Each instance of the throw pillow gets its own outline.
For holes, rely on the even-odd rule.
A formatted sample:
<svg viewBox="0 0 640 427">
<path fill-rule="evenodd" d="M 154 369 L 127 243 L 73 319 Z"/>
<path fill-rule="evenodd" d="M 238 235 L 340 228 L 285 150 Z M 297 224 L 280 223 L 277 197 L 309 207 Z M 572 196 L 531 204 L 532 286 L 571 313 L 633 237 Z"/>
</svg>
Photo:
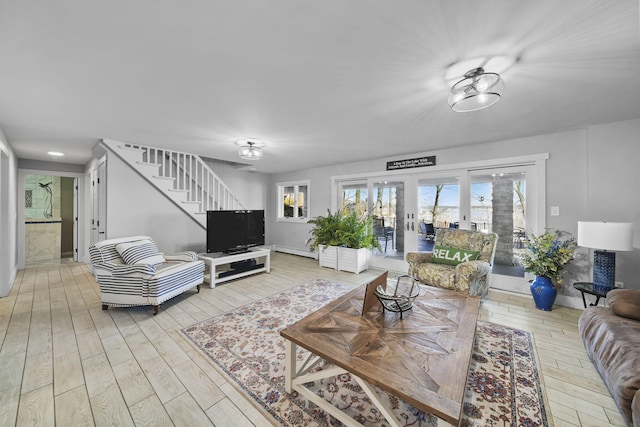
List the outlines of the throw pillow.
<svg viewBox="0 0 640 427">
<path fill-rule="evenodd" d="M 166 262 L 164 257 L 158 250 L 154 242 L 147 240 L 140 240 L 140 241 L 121 243 L 116 245 L 116 249 L 125 262 L 125 263 L 130 265 L 137 264 L 144 264 L 157 265 Z"/>
<path fill-rule="evenodd" d="M 480 252 L 478 251 L 465 250 L 435 245 L 433 251 L 432 263 L 452 265 L 455 266 L 462 262 L 472 261 L 477 259 Z"/>
<path fill-rule="evenodd" d="M 640 320 L 640 290 L 628 289 L 615 289 L 607 292 L 607 301 L 611 310 L 618 316 L 636 320 Z"/>
</svg>

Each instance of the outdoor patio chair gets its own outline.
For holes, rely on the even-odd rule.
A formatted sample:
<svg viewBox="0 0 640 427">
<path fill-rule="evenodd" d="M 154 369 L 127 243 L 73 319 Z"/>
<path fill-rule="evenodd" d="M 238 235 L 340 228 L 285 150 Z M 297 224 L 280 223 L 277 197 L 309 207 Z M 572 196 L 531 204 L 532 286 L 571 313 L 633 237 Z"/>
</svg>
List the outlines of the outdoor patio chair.
<svg viewBox="0 0 640 427">
<path fill-rule="evenodd" d="M 420 224 L 421 232 L 424 238 L 428 240 L 433 240 L 435 237 L 435 228 L 433 224 L 434 223 L 427 223 L 421 222 Z"/>
</svg>

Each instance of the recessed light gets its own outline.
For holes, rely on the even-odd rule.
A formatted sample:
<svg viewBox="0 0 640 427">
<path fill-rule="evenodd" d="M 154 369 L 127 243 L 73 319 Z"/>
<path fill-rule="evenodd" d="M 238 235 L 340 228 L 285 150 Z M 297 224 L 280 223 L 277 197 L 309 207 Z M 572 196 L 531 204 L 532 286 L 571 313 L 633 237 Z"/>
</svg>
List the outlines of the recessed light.
<svg viewBox="0 0 640 427">
<path fill-rule="evenodd" d="M 49 155 L 53 157 L 60 157 L 64 156 L 64 153 L 52 151 L 49 151 L 48 154 Z"/>
</svg>

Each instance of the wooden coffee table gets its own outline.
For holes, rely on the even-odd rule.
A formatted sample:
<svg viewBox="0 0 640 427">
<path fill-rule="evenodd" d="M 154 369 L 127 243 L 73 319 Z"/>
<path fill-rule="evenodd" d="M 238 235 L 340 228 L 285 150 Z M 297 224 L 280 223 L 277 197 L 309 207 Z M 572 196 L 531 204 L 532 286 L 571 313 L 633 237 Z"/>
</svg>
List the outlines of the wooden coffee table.
<svg viewBox="0 0 640 427">
<path fill-rule="evenodd" d="M 405 312 L 401 321 L 399 313 L 383 312 L 379 304 L 365 315 L 361 314 L 366 285 L 362 285 L 280 332 L 286 340 L 286 389 L 289 393 L 294 389 L 347 425 L 360 425 L 356 421 L 305 387 L 304 383 L 338 375 L 347 372 L 359 383 L 391 425 L 401 425 L 391 411 L 377 396 L 371 385 L 376 386 L 426 412 L 433 414 L 450 424 L 459 425 L 468 371 L 474 342 L 480 298 L 452 291 L 425 286 L 412 310 Z M 308 372 L 321 358 L 335 366 L 318 372 Z M 311 353 L 307 359 L 298 363 L 296 359 L 296 345 L 304 348 Z"/>
</svg>

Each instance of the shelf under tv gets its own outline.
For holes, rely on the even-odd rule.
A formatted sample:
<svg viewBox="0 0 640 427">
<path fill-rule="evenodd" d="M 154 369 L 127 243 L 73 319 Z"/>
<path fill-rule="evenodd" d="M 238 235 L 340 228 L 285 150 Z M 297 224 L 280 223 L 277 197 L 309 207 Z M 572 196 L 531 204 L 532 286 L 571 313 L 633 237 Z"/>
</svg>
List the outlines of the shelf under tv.
<svg viewBox="0 0 640 427">
<path fill-rule="evenodd" d="M 198 254 L 198 258 L 204 261 L 209 270 L 209 284 L 211 288 L 215 288 L 217 284 L 254 274 L 263 272 L 270 273 L 270 250 L 264 248 L 254 247 L 245 252 L 233 254 L 219 253 L 202 253 Z M 247 262 L 255 259 L 255 263 Z M 235 269 L 231 266 L 235 263 Z M 264 261 L 259 259 L 264 257 Z"/>
</svg>

